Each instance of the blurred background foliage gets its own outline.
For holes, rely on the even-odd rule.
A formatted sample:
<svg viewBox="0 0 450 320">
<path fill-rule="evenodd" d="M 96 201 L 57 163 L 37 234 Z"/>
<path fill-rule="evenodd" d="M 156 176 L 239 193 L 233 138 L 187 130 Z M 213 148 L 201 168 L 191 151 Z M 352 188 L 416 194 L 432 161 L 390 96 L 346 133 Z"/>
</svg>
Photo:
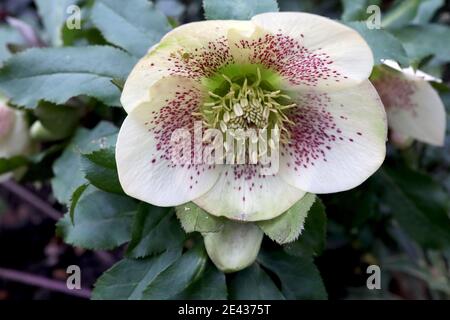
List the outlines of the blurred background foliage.
<svg viewBox="0 0 450 320">
<path fill-rule="evenodd" d="M 200 0 L 157 0 L 152 10 L 134 11 L 130 1 L 123 5 L 121 14 L 127 19 L 135 19 L 144 26 L 141 33 L 126 37 L 118 31 L 128 28 L 126 22 L 115 21 L 114 13 L 103 9 L 103 1 L 84 0 L 0 0 L 0 64 L 7 63 L 0 75 L 0 90 L 11 96 L 14 104 L 27 107 L 30 123 L 39 122 L 50 134 L 51 140 L 40 131 L 41 151 L 29 158 L 0 159 L 0 173 L 25 164 L 28 169 L 20 179 L 20 184 L 9 182 L 0 185 L 0 299 L 74 299 L 74 293 L 57 287 L 67 276 L 64 269 L 71 264 L 79 264 L 83 271 L 83 286 L 89 289 L 104 271 L 113 266 L 97 283 L 93 298 L 325 298 L 324 285 L 330 299 L 450 299 L 450 129 L 444 147 L 438 148 L 415 142 L 409 149 L 399 150 L 389 146 L 386 162 L 376 175 L 355 190 L 320 197 L 324 205 L 317 203 L 306 220 L 305 232 L 299 240 L 282 248 L 265 238 L 259 261 L 246 270 L 226 277 L 207 261 L 198 236 L 194 233 L 187 236 L 181 229 L 172 210 L 142 205 L 125 196 L 118 183 L 114 160 L 114 147 L 118 129 L 125 116 L 124 111 L 107 105 L 118 105 L 119 90 L 130 68 L 144 52 L 172 27 L 188 22 L 202 20 L 205 14 Z M 450 104 L 450 3 L 443 0 L 372 1 L 368 0 L 278 0 L 279 11 L 304 11 L 341 20 L 361 33 L 371 47 L 378 64 L 381 57 L 394 59 L 405 65 L 413 65 L 444 80 L 443 84 L 435 84 L 449 112 Z M 36 64 L 45 69 L 47 63 L 68 73 L 77 71 L 75 66 L 58 65 L 59 53 L 79 59 L 79 67 L 106 76 L 100 87 L 78 92 L 74 80 L 68 77 L 67 90 L 50 97 L 50 90 L 23 95 L 25 88 L 11 86 L 9 81 L 17 75 L 36 72 Z M 380 5 L 382 12 L 382 29 L 369 32 L 361 26 L 368 15 L 365 9 L 372 4 Z M 69 30 L 65 25 L 66 9 L 71 3 L 82 7 L 82 30 Z M 273 5 L 272 1 L 251 2 L 254 7 L 242 7 L 227 14 L 244 19 Z M 367 290 L 367 267 L 373 264 L 381 266 L 382 290 Z M 44 58 L 33 54 L 16 56 L 29 47 L 58 47 L 69 46 L 73 48 L 63 52 L 50 50 Z M 94 59 L 100 56 L 115 69 L 95 65 Z M 214 11 L 216 1 L 208 1 L 213 9 L 206 14 L 219 18 L 223 11 Z M 190 249 L 180 257 L 182 243 Z M 22 275 L 31 276 L 27 281 L 16 282 Z M 90 291 L 77 294 L 81 298 L 89 297 Z M 93 48 L 88 45 L 107 45 L 106 49 Z M 123 290 L 116 290 L 114 284 L 123 284 Z M 7 272 L 12 270 L 23 272 L 15 275 Z M 55 220 L 59 220 L 55 236 Z M 114 48 L 124 48 L 128 53 Z"/>
</svg>

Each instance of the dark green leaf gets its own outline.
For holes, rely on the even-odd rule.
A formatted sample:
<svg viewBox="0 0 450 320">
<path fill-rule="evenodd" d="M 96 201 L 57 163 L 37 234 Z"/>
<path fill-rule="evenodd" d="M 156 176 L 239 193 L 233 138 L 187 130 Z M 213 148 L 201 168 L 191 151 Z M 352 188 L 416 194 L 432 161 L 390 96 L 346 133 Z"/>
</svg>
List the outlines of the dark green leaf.
<svg viewBox="0 0 450 320">
<path fill-rule="evenodd" d="M 45 142 L 61 140 L 63 138 L 58 135 L 54 135 L 46 128 L 43 125 L 39 120 L 36 120 L 30 128 L 30 135 L 32 139 L 37 141 L 40 142 Z"/>
<path fill-rule="evenodd" d="M 175 248 L 165 252 L 160 255 L 137 260 L 133 259 L 124 259 L 117 263 L 100 277 L 95 284 L 95 288 L 92 294 L 92 299 L 97 300 L 140 300 L 142 297 L 142 292 L 160 273 L 166 269 L 181 256 L 181 248 Z"/>
<path fill-rule="evenodd" d="M 277 0 L 277 2 L 279 6 L 280 11 L 295 11 L 308 12 L 312 13 L 316 10 L 320 10 L 320 8 L 318 8 L 316 0 L 304 0 L 300 1 L 284 0 Z"/>
<path fill-rule="evenodd" d="M 3 25 L 0 25 L 0 66 L 2 65 L 3 61 L 4 61 L 11 56 L 11 52 L 8 49 L 7 45 L 10 44 L 23 44 L 24 41 L 19 32 L 15 29 L 11 27 Z"/>
<path fill-rule="evenodd" d="M 125 84 L 125 81 L 121 79 L 114 79 L 110 81 L 122 92 Z"/>
<path fill-rule="evenodd" d="M 434 24 L 428 24 L 426 25 L 405 27 L 394 32 L 395 36 L 402 41 L 403 45 L 411 59 L 418 63 L 419 62 L 426 57 L 432 55 L 445 62 L 450 62 L 450 28 L 449 26 Z"/>
<path fill-rule="evenodd" d="M 70 219 L 72 223 L 74 223 L 74 219 L 75 209 L 77 205 L 80 198 L 89 185 L 90 184 L 84 184 L 82 185 L 76 189 L 71 198 L 69 212 Z"/>
<path fill-rule="evenodd" d="M 257 224 L 264 232 L 268 237 L 280 244 L 288 243 L 296 240 L 301 233 L 304 227 L 305 218 L 307 217 L 308 213 L 316 198 L 314 194 L 306 194 L 303 198 L 296 203 L 288 210 L 278 217 L 268 220 L 257 222 Z"/>
<path fill-rule="evenodd" d="M 115 151 L 113 147 L 97 150 L 87 154 L 82 154 L 81 165 L 82 170 L 85 174 L 85 178 L 93 185 L 102 190 L 114 193 L 122 194 L 123 192 L 118 176 L 115 158 Z"/>
<path fill-rule="evenodd" d="M 6 158 L 0 158 L 0 175 L 14 170 L 19 168 L 28 164 L 29 162 L 27 158 L 22 156 L 14 156 L 16 157 Z"/>
<path fill-rule="evenodd" d="M 306 219 L 304 229 L 297 241 L 286 245 L 285 249 L 289 254 L 306 257 L 314 255 L 315 256 L 320 255 L 324 249 L 326 241 L 326 220 L 325 207 L 320 199 L 318 197 L 310 210 Z"/>
<path fill-rule="evenodd" d="M 227 288 L 225 280 L 225 275 L 216 268 L 212 263 L 208 263 L 202 276 L 179 294 L 171 298 L 173 299 L 180 300 L 223 300 L 227 299 Z"/>
<path fill-rule="evenodd" d="M 78 3 L 78 0 L 34 0 L 38 10 L 38 12 L 43 22 L 45 29 L 46 39 L 51 45 L 56 46 L 62 46 L 62 36 L 61 34 L 63 25 L 65 24 L 66 20 L 69 16 L 66 9 L 70 6 Z"/>
<path fill-rule="evenodd" d="M 75 109 L 76 108 L 60 105 L 56 105 L 51 103 L 45 102 L 41 102 L 35 110 L 35 114 L 42 124 L 56 139 L 60 139 L 65 138 L 72 134 L 75 129 L 79 119 L 79 110 Z"/>
<path fill-rule="evenodd" d="M 372 50 L 374 56 L 375 64 L 381 64 L 381 59 L 389 59 L 394 60 L 405 66 L 409 66 L 409 60 L 406 52 L 401 42 L 388 32 L 380 29 L 368 29 L 365 22 L 348 22 L 345 24 L 356 30 L 366 41 Z"/>
<path fill-rule="evenodd" d="M 371 5 L 379 5 L 380 0 L 341 0 L 343 8 L 343 12 L 341 18 L 345 21 L 357 21 L 366 20 L 369 15 L 367 12 L 367 8 Z"/>
<path fill-rule="evenodd" d="M 441 248 L 450 246 L 450 220 L 448 216 L 449 208 L 449 197 L 438 184 L 436 184 L 429 176 L 404 168 L 400 169 L 383 169 L 378 176 L 383 187 L 383 200 L 390 208 L 394 216 L 404 230 L 421 245 L 433 248 Z"/>
<path fill-rule="evenodd" d="M 445 0 L 422 0 L 420 6 L 419 6 L 417 14 L 413 21 L 414 24 L 425 24 L 429 22 L 440 8 L 444 5 Z"/>
<path fill-rule="evenodd" d="M 83 154 L 82 156 L 87 160 L 99 166 L 114 170 L 118 167 L 116 167 L 115 155 L 115 151 L 114 147 L 107 147 L 109 148 L 105 148 L 98 150 L 96 150 L 91 153 Z"/>
<path fill-rule="evenodd" d="M 223 228 L 224 220 L 218 217 L 210 215 L 205 211 L 193 203 L 191 202 L 180 206 L 176 207 L 176 212 L 178 219 L 179 219 L 184 230 L 188 233 L 197 231 L 198 232 L 206 233 L 211 232 L 218 232 Z"/>
<path fill-rule="evenodd" d="M 207 261 L 206 253 L 202 244 L 199 244 L 185 253 L 172 265 L 157 276 L 143 292 L 143 299 L 158 300 L 170 299 L 182 292 L 198 279 L 199 279 L 203 272 Z"/>
<path fill-rule="evenodd" d="M 368 221 L 368 220 L 376 215 L 377 204 L 379 200 L 376 195 L 372 190 L 363 190 L 362 194 L 357 194 L 352 205 L 355 210 L 354 215 L 350 217 L 351 219 L 351 226 L 355 228 L 360 228 L 364 226 Z"/>
<path fill-rule="evenodd" d="M 20 180 L 25 182 L 29 182 L 40 181 L 49 179 L 53 176 L 51 166 L 57 154 L 59 154 L 65 146 L 64 144 L 53 144 L 53 145 L 37 153 L 31 155 L 27 157 L 27 167 L 24 175 L 20 175 L 23 173 L 22 169 L 18 170 Z"/>
<path fill-rule="evenodd" d="M 238 0 L 230 0 L 226 1 L 220 0 L 203 0 L 203 5 L 205 13 L 205 17 L 210 20 L 221 20 L 219 19 L 227 20 L 231 19 L 240 20 L 248 20 L 255 15 L 266 12 L 275 12 L 279 11 L 277 2 L 274 0 L 248 0 L 244 1 Z"/>
<path fill-rule="evenodd" d="M 65 145 L 62 143 L 58 144 L 55 144 L 38 153 L 34 154 L 28 158 L 34 163 L 39 163 L 52 156 L 58 153 L 62 150 L 64 149 Z"/>
<path fill-rule="evenodd" d="M 230 299 L 237 300 L 280 300 L 285 299 L 272 280 L 258 264 L 254 263 L 253 265 L 235 274 L 229 286 Z"/>
<path fill-rule="evenodd" d="M 34 109 L 42 99 L 57 104 L 63 104 L 69 99 L 76 96 L 83 95 L 94 97 L 108 105 L 119 106 L 120 91 L 110 81 L 116 78 L 122 79 L 126 78 L 136 61 L 128 54 L 118 49 L 107 46 L 89 46 L 85 47 L 77 47 L 30 49 L 13 56 L 8 60 L 0 71 L 0 89 L 4 91 L 6 95 L 10 97 L 12 103 Z"/>
<path fill-rule="evenodd" d="M 115 145 L 118 129 L 110 123 L 106 122 L 102 122 L 90 131 L 84 128 L 79 128 L 71 142 L 67 147 L 59 159 L 55 161 L 53 167 L 54 177 L 51 182 L 54 195 L 59 202 L 65 204 L 69 204 L 72 195 L 79 186 L 88 183 L 81 168 L 81 153 L 87 153 L 104 148 L 107 148 Z"/>
<path fill-rule="evenodd" d="M 62 30 L 62 37 L 64 46 L 74 46 L 99 45 L 108 45 L 108 42 L 104 38 L 100 31 L 92 26 L 87 21 L 81 20 L 82 29 L 78 29 L 74 28 L 70 29 L 65 24 Z M 88 15 L 87 11 L 83 16 L 83 17 Z"/>
<path fill-rule="evenodd" d="M 129 257 L 138 258 L 157 253 L 159 253 L 169 248 L 181 246 L 185 238 L 185 235 L 181 229 L 175 216 L 172 208 L 167 208 L 157 207 L 141 203 L 138 211 L 134 219 L 132 238 L 127 250 L 127 254 Z"/>
<path fill-rule="evenodd" d="M 412 20 L 416 17 L 421 0 L 409 0 L 405 1 L 397 1 L 393 7 L 387 13 L 383 15 L 382 24 L 381 23 L 382 28 L 400 28 L 405 26 L 412 22 Z"/>
<path fill-rule="evenodd" d="M 156 9 L 152 3 L 146 0 L 128 0 L 126 5 L 123 4 L 123 0 L 97 0 L 94 5 L 91 12 L 91 18 L 94 23 L 108 41 L 126 50 L 135 56 L 140 57 L 144 56 L 150 47 L 159 41 L 162 36 L 170 30 L 170 26 L 166 17 Z"/>
<path fill-rule="evenodd" d="M 319 272 L 311 258 L 306 258 L 291 256 L 281 251 L 277 251 L 269 252 L 261 251 L 258 260 L 262 265 L 276 274 L 279 278 L 281 282 L 281 290 L 286 299 L 304 299 L 308 300 L 313 299 L 327 299 L 327 294 Z"/>
<path fill-rule="evenodd" d="M 73 225 L 69 214 L 67 214 L 57 223 L 57 233 L 63 238 L 66 243 L 83 248 L 101 250 L 114 248 L 130 240 L 131 236 L 131 226 L 133 217 L 136 213 L 136 205 L 134 201 L 128 197 L 111 194 L 96 189 L 91 186 L 82 194 L 75 209 L 73 217 Z"/>
</svg>

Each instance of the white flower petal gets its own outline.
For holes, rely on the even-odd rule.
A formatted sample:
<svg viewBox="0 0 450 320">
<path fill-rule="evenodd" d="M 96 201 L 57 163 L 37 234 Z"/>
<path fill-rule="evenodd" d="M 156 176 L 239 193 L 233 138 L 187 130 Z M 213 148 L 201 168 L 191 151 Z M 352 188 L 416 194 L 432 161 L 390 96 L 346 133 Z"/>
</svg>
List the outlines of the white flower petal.
<svg viewBox="0 0 450 320">
<path fill-rule="evenodd" d="M 232 27 L 238 30 L 253 29 L 252 23 L 248 21 L 201 21 L 183 25 L 173 30 L 163 37 L 160 43 L 154 46 L 145 57 L 141 59 L 131 72 L 125 84 L 121 99 L 121 103 L 128 113 L 140 104 L 150 99 L 149 88 L 161 78 L 171 76 L 181 76 L 196 80 L 205 76 L 209 76 L 216 72 L 218 68 L 232 61 L 228 44 L 226 37 L 228 32 Z"/>
<path fill-rule="evenodd" d="M 158 68 L 157 64 L 160 62 L 157 58 L 153 58 L 153 53 L 158 45 L 154 45 L 149 51 L 149 53 L 140 60 L 134 67 L 128 77 L 124 85 L 121 97 L 121 103 L 127 113 L 129 113 L 142 103 L 150 100 L 150 87 L 156 82 L 164 77 L 169 75 L 169 72 L 164 68 Z"/>
<path fill-rule="evenodd" d="M 365 81 L 360 85 L 353 88 L 331 93 L 313 93 L 300 95 L 297 108 L 293 112 L 289 118 L 296 123 L 291 129 L 291 139 L 289 144 L 281 153 L 281 164 L 280 175 L 288 183 L 300 189 L 313 193 L 332 193 L 346 190 L 356 187 L 364 181 L 380 167 L 385 157 L 386 150 L 387 128 L 385 111 L 376 91 L 369 81 Z"/>
<path fill-rule="evenodd" d="M 129 195 L 136 198 L 158 206 L 173 206 L 185 203 L 203 194 L 211 188 L 218 178 L 221 168 L 217 166 L 194 164 L 194 156 L 189 163 L 184 164 L 172 162 L 172 152 L 171 135 L 176 129 L 186 128 L 192 135 L 195 118 L 192 114 L 197 108 L 202 99 L 202 93 L 197 82 L 184 78 L 171 77 L 161 80 L 152 86 L 150 93 L 153 98 L 148 102 L 142 104 L 133 110 L 128 116 L 121 127 L 117 141 L 116 156 L 119 178 L 124 191 Z"/>
<path fill-rule="evenodd" d="M 224 216 L 230 219 L 245 221 L 256 221 L 270 219 L 275 217 L 283 213 L 304 196 L 305 192 L 293 187 L 286 183 L 278 175 L 261 175 L 260 165 L 227 165 L 217 182 L 211 190 L 199 198 L 192 201 L 211 214 L 218 216 Z"/>
<path fill-rule="evenodd" d="M 9 134 L 14 124 L 15 119 L 15 115 L 13 109 L 1 104 L 1 101 L 0 103 L 0 140 L 6 138 Z"/>
<path fill-rule="evenodd" d="M 389 59 L 382 59 L 381 62 L 385 65 L 393 69 L 398 71 L 402 71 L 402 69 L 399 63 L 393 60 Z"/>
<path fill-rule="evenodd" d="M 373 82 L 385 106 L 387 114 L 389 126 L 392 130 L 399 134 L 427 143 L 440 146 L 444 144 L 446 125 L 446 115 L 445 108 L 438 94 L 427 81 L 420 77 L 401 72 L 380 69 L 382 73 L 376 78 Z"/>
<path fill-rule="evenodd" d="M 389 141 L 398 148 L 400 149 L 404 149 L 408 148 L 414 143 L 414 139 L 412 138 L 399 133 L 394 130 L 391 129 L 389 133 Z"/>
<path fill-rule="evenodd" d="M 420 70 L 416 70 L 412 67 L 411 66 L 407 68 L 401 68 L 401 66 L 396 61 L 388 59 L 384 59 L 385 60 L 382 60 L 383 64 L 395 70 L 402 72 L 407 75 L 418 77 L 424 79 L 422 80 L 437 82 L 442 84 L 442 80 L 426 73 Z"/>
<path fill-rule="evenodd" d="M 7 121 L 12 122 L 8 125 L 10 126 L 9 131 L 2 134 L 2 137 L 0 137 L 0 158 L 4 158 L 28 154 L 31 146 L 31 138 L 30 140 L 28 125 L 23 113 L 21 111 L 9 109 L 10 107 L 2 106 L 0 108 L 8 108 L 9 115 L 10 119 Z"/>
<path fill-rule="evenodd" d="M 261 28 L 270 33 L 269 39 L 262 39 L 259 49 L 257 43 L 252 44 L 263 63 L 280 72 L 282 76 L 288 79 L 291 85 L 302 87 L 314 87 L 328 90 L 352 86 L 366 80 L 370 74 L 373 66 L 373 56 L 370 48 L 360 35 L 354 30 L 344 25 L 324 17 L 312 14 L 292 12 L 282 12 L 280 13 L 266 13 L 254 16 L 251 21 Z"/>
</svg>

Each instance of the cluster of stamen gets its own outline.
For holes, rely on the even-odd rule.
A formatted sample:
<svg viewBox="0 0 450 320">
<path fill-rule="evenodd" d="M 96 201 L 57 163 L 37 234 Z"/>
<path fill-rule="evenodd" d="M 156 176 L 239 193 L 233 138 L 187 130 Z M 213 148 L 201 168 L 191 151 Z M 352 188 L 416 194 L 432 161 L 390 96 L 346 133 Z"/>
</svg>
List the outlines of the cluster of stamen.
<svg viewBox="0 0 450 320">
<path fill-rule="evenodd" d="M 230 129 L 234 130 L 261 129 L 269 131 L 275 129 L 280 130 L 282 139 L 283 137 L 287 141 L 290 136 L 285 124 L 292 123 L 288 116 L 288 110 L 296 106 L 296 103 L 286 103 L 286 101 L 290 102 L 291 98 L 279 90 L 267 90 L 261 86 L 261 71 L 257 68 L 256 80 L 251 83 L 247 77 L 241 80 L 241 84 L 231 79 L 226 74 L 220 74 L 227 83 L 229 88 L 228 92 L 222 95 L 209 91 L 209 101 L 204 103 L 199 114 L 204 120 L 204 124 L 209 128 L 213 128 L 220 129 L 224 134 Z"/>
</svg>

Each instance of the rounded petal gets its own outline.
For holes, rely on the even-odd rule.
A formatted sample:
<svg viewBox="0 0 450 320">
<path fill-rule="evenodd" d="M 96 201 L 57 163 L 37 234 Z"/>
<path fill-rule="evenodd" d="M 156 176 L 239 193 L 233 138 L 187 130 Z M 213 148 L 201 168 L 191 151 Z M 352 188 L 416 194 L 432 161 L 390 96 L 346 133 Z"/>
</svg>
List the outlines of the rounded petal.
<svg viewBox="0 0 450 320">
<path fill-rule="evenodd" d="M 121 103 L 128 113 L 140 104 L 150 99 L 149 88 L 161 78 L 172 76 L 181 76 L 196 80 L 213 74 L 222 66 L 232 62 L 229 46 L 226 37 L 229 29 L 245 30 L 254 28 L 250 21 L 200 21 L 186 24 L 176 28 L 164 36 L 160 43 L 151 48 L 148 54 L 139 61 L 130 74 L 125 84 L 121 99 Z"/>
<path fill-rule="evenodd" d="M 159 62 L 153 53 L 157 45 L 155 45 L 150 49 L 149 53 L 140 60 L 134 67 L 128 77 L 124 85 L 121 97 L 121 103 L 127 113 L 132 112 L 136 107 L 145 102 L 150 100 L 150 87 L 156 82 L 169 74 L 165 68 L 158 68 L 155 63 Z"/>
<path fill-rule="evenodd" d="M 412 138 L 399 133 L 394 130 L 390 130 L 389 135 L 389 141 L 395 146 L 400 149 L 406 149 L 410 147 L 414 142 L 414 139 Z"/>
<path fill-rule="evenodd" d="M 11 126 L 9 132 L 4 134 L 0 139 L 0 158 L 13 157 L 13 156 L 24 155 L 28 154 L 31 147 L 31 141 L 28 127 L 27 122 L 22 112 L 17 110 L 11 112 Z"/>
<path fill-rule="evenodd" d="M 196 164 L 195 157 L 180 159 L 173 161 L 172 152 L 173 148 L 172 135 L 178 129 L 185 129 L 188 133 L 193 134 L 194 123 L 196 119 L 192 114 L 198 107 L 203 95 L 197 83 L 185 78 L 170 77 L 159 81 L 151 87 L 150 93 L 153 98 L 148 102 L 143 103 L 133 110 L 124 121 L 119 133 L 116 148 L 116 158 L 119 177 L 122 187 L 127 194 L 133 197 L 158 206 L 174 206 L 188 202 L 202 195 L 212 187 L 218 178 L 221 170 L 220 166 Z M 193 152 L 191 136 L 187 140 L 190 150 L 182 150 L 185 155 L 190 156 Z"/>
<path fill-rule="evenodd" d="M 210 44 L 210 42 L 220 39 L 226 40 L 226 36 L 230 30 L 238 30 L 244 32 L 248 32 L 252 33 L 254 29 L 254 25 L 250 21 L 228 20 L 210 20 L 206 21 L 201 21 L 188 23 L 180 26 L 168 33 L 162 38 L 161 43 L 176 43 L 180 45 L 186 45 L 191 48 L 198 48 Z"/>
<path fill-rule="evenodd" d="M 280 176 L 287 182 L 293 186 L 311 193 L 330 193 L 344 191 L 358 186 L 376 171 L 381 165 L 385 157 L 386 151 L 387 128 L 385 111 L 376 91 L 368 80 L 353 88 L 331 93 L 314 93 L 304 94 L 299 97 L 298 105 L 289 118 L 296 123 L 290 127 L 291 135 L 290 141 L 281 152 Z"/>
<path fill-rule="evenodd" d="M 289 81 L 289 84 L 298 87 L 316 88 L 329 90 L 352 86 L 360 83 L 368 78 L 372 70 L 373 64 L 373 56 L 370 48 L 361 36 L 354 30 L 344 25 L 327 18 L 312 14 L 293 12 L 282 12 L 278 13 L 266 13 L 254 16 L 251 21 L 268 33 L 261 40 L 257 39 L 248 45 L 254 47 L 256 63 L 259 59 L 266 66 L 276 70 Z"/>
<path fill-rule="evenodd" d="M 263 236 L 262 230 L 253 223 L 243 223 L 227 221 L 221 231 L 214 233 L 208 233 L 204 234 L 204 240 L 206 249 L 209 256 L 216 266 L 223 272 L 235 272 L 244 269 L 254 262 L 258 254 L 261 244 Z"/>
<path fill-rule="evenodd" d="M 382 69 L 382 74 L 377 78 L 373 82 L 380 95 L 386 109 L 388 119 L 389 127 L 398 134 L 413 138 L 426 143 L 440 146 L 444 144 L 446 127 L 446 113 L 445 108 L 438 94 L 428 82 L 421 77 L 399 72 L 386 70 Z"/>
<path fill-rule="evenodd" d="M 442 79 L 437 78 L 424 72 L 420 70 L 416 70 L 412 67 L 411 66 L 407 68 L 401 68 L 401 66 L 396 61 L 388 59 L 384 60 L 382 60 L 383 64 L 387 66 L 392 69 L 399 71 L 407 75 L 408 75 L 421 78 L 424 80 L 428 81 L 432 81 L 440 83 L 442 83 Z"/>
<path fill-rule="evenodd" d="M 7 136 L 10 132 L 14 124 L 15 117 L 13 109 L 7 107 L 0 104 L 0 139 L 1 139 Z"/>
<path fill-rule="evenodd" d="M 193 202 L 211 214 L 218 216 L 224 216 L 230 219 L 244 221 L 255 221 L 271 219 L 283 213 L 305 195 L 305 192 L 291 186 L 285 182 L 277 175 L 263 175 L 259 165 L 227 165 L 221 175 L 217 182 L 212 189 L 202 196 L 194 200 Z"/>
</svg>

